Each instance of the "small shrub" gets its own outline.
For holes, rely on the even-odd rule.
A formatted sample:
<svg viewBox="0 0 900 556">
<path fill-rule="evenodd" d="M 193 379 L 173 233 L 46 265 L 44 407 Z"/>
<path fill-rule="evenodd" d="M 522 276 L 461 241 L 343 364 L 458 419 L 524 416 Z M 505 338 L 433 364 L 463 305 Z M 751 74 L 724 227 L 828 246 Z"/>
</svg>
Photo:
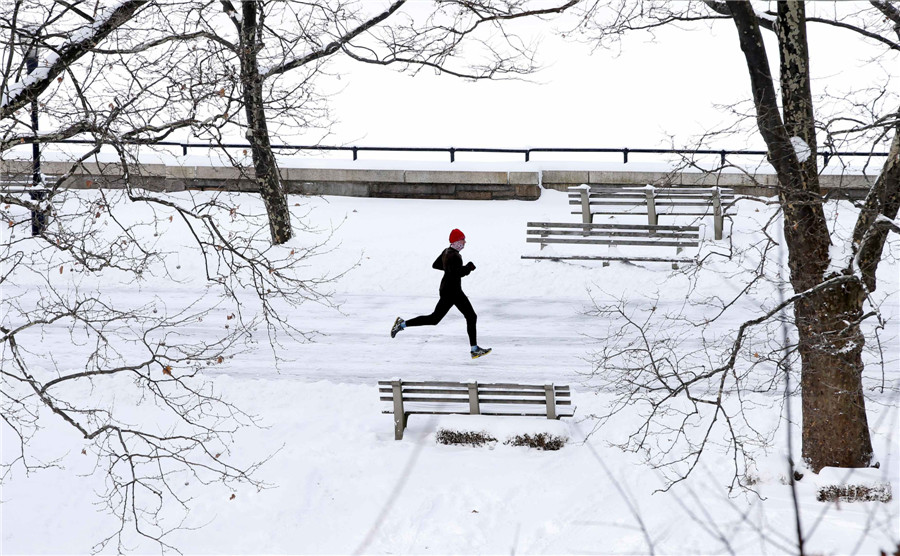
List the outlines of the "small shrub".
<svg viewBox="0 0 900 556">
<path fill-rule="evenodd" d="M 886 483 L 875 486 L 857 485 L 831 485 L 819 488 L 817 492 L 817 500 L 821 502 L 832 501 L 848 502 L 865 501 L 877 501 L 886 503 L 892 501 L 892 491 L 890 483 Z"/>
<path fill-rule="evenodd" d="M 525 434 L 523 435 L 517 435 L 508 439 L 504 444 L 515 446 L 525 446 L 542 450 L 546 450 L 553 451 L 558 450 L 566 444 L 568 438 L 561 436 L 557 436 L 547 433 L 538 433 L 534 435 Z"/>
<path fill-rule="evenodd" d="M 436 441 L 441 444 L 448 445 L 469 445 L 479 447 L 491 443 L 497 442 L 497 439 L 485 432 L 457 431 L 446 429 L 440 429 L 436 435 Z"/>
</svg>

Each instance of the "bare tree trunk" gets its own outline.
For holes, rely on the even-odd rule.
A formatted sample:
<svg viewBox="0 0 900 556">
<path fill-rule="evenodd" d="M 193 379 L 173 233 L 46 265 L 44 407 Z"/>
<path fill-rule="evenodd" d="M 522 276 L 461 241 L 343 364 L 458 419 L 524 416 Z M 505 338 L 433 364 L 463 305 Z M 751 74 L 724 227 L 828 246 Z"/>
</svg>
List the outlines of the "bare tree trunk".
<svg viewBox="0 0 900 556">
<path fill-rule="evenodd" d="M 862 385 L 862 353 L 865 341 L 859 325 L 865 292 L 861 282 L 852 281 L 819 292 L 797 302 L 795 306 L 795 315 L 800 338 L 802 406 L 802 456 L 811 469 L 817 472 L 823 467 L 865 467 L 870 465 L 873 456 Z"/>
<path fill-rule="evenodd" d="M 737 28 L 750 73 L 759 129 L 768 147 L 768 156 L 779 177 L 779 197 L 784 215 L 784 227 L 792 286 L 798 294 L 823 282 L 830 260 L 830 241 L 819 189 L 815 153 L 816 142 L 809 77 L 809 58 L 806 37 L 805 5 L 801 2 L 779 2 L 777 31 L 781 58 L 781 79 L 784 116 L 782 120 L 760 29 L 751 5 L 743 2 L 727 2 Z M 862 389 L 862 353 L 864 338 L 858 326 L 865 294 L 861 282 L 854 282 L 806 296 L 794 306 L 800 346 L 803 420 L 802 439 L 804 459 L 815 473 L 825 466 L 862 467 L 870 465 L 872 451 Z M 809 157 L 801 162 L 791 140 L 794 136 L 802 139 L 810 148 Z"/>
<path fill-rule="evenodd" d="M 242 89 L 248 128 L 246 136 L 251 146 L 256 182 L 267 212 L 273 245 L 282 244 L 291 239 L 292 233 L 288 204 L 275 157 L 271 147 L 265 111 L 263 92 L 263 79 L 259 71 L 257 55 L 260 46 L 257 35 L 259 27 L 258 18 L 258 4 L 254 1 L 243 1 L 242 6 L 242 19 L 240 52 Z"/>
</svg>

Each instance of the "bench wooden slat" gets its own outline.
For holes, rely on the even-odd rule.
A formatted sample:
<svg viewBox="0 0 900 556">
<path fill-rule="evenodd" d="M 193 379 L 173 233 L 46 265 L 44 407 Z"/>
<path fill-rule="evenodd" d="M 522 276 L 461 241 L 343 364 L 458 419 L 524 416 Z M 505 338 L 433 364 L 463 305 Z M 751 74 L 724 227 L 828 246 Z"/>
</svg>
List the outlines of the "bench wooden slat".
<svg viewBox="0 0 900 556">
<path fill-rule="evenodd" d="M 526 238 L 526 243 L 532 243 L 547 244 L 551 243 L 564 244 L 612 245 L 630 246 L 634 245 L 641 246 L 661 246 L 666 247 L 699 246 L 699 236 L 674 236 L 670 235 L 648 236 L 626 236 L 621 238 L 592 234 L 586 234 L 582 237 L 557 237 L 562 234 L 549 234 L 542 234 Z M 580 236 L 583 234 L 570 234 L 574 236 Z"/>
<path fill-rule="evenodd" d="M 419 394 L 463 394 L 468 395 L 468 390 L 465 386 L 458 388 L 428 389 L 430 388 L 410 388 L 404 382 L 403 387 L 403 393 L 412 392 Z M 389 393 L 393 391 L 391 387 L 378 388 L 380 392 L 385 392 Z"/>
<path fill-rule="evenodd" d="M 481 412 L 480 415 L 487 415 L 499 417 L 505 416 L 510 417 L 545 417 L 545 414 L 537 411 L 527 411 L 527 407 L 519 411 L 512 409 L 505 411 L 497 411 L 488 409 Z M 451 409 L 411 409 L 407 412 L 404 408 L 404 412 L 408 415 L 460 415 L 460 413 Z M 575 413 L 576 408 L 561 408 L 555 413 L 560 417 L 572 417 Z M 386 415 L 392 415 L 394 410 L 386 409 L 381 412 Z"/>
<path fill-rule="evenodd" d="M 589 186 L 588 192 L 594 193 L 638 192 L 642 194 L 649 190 L 658 193 L 674 193 L 681 194 L 712 195 L 717 188 L 721 196 L 722 195 L 734 194 L 734 189 L 725 187 L 668 187 L 664 186 L 647 188 L 647 186 L 624 186 Z M 568 187 L 568 194 L 578 194 L 585 189 L 581 186 Z"/>
<path fill-rule="evenodd" d="M 469 404 L 468 393 L 465 397 L 408 397 L 404 394 L 402 398 L 404 402 L 428 402 L 448 404 Z M 393 401 L 395 397 L 391 396 L 382 396 L 379 401 Z"/>
<path fill-rule="evenodd" d="M 479 402 L 484 405 L 505 404 L 512 404 L 516 405 L 520 404 L 529 405 L 546 405 L 546 399 L 520 399 L 516 400 L 514 399 L 492 398 L 483 398 L 479 397 Z M 571 400 L 564 400 L 556 399 L 555 402 L 557 406 L 562 405 L 572 405 Z"/>
<path fill-rule="evenodd" d="M 646 191 L 628 190 L 630 191 L 610 191 L 606 192 L 592 191 L 588 194 L 588 199 L 597 198 L 633 198 L 635 199 L 646 198 Z M 697 193 L 685 192 L 673 193 L 662 191 L 657 189 L 653 198 L 660 199 L 708 199 L 713 197 L 712 192 L 706 193 Z M 581 199 L 581 192 L 568 192 L 569 199 Z M 736 196 L 732 193 L 720 193 L 720 199 L 732 199 Z"/>
<path fill-rule="evenodd" d="M 513 391 L 503 390 L 481 389 L 481 385 L 479 385 L 479 394 L 488 395 L 497 395 L 502 396 L 506 395 L 529 396 L 545 396 L 545 390 L 535 391 Z M 567 386 L 563 388 L 555 387 L 555 395 L 557 398 L 562 397 L 569 397 L 571 394 Z"/>
<path fill-rule="evenodd" d="M 672 247 L 692 247 L 699 246 L 699 242 L 684 242 L 664 240 L 656 241 L 610 240 L 596 239 L 575 239 L 563 238 L 541 237 L 528 237 L 525 242 L 533 243 L 582 244 L 603 245 L 616 246 L 649 246 Z"/>
<path fill-rule="evenodd" d="M 528 390 L 544 390 L 544 385 L 538 385 L 517 384 L 509 383 L 482 383 L 478 382 L 478 387 L 499 388 L 516 388 Z M 469 383 L 461 382 L 435 381 L 401 381 L 402 386 L 456 386 L 467 387 Z M 569 385 L 553 385 L 556 391 L 564 390 L 569 391 Z M 388 380 L 377 381 L 379 385 L 392 385 L 392 381 Z"/>
<path fill-rule="evenodd" d="M 410 402 L 450 404 L 465 404 L 467 407 L 470 401 L 468 396 L 456 398 L 454 397 L 431 397 L 407 396 L 404 394 L 402 398 L 404 402 Z M 516 399 L 494 398 L 481 398 L 479 395 L 479 403 L 484 404 L 511 404 L 534 405 L 546 405 L 546 399 Z M 571 405 L 571 400 L 556 400 L 556 405 Z M 382 396 L 379 401 L 388 402 L 393 401 L 393 396 Z"/>
<path fill-rule="evenodd" d="M 577 256 L 555 255 L 522 255 L 521 259 L 548 260 L 583 260 L 590 261 L 597 260 L 601 261 L 646 262 L 661 262 L 684 263 L 696 263 L 698 259 L 692 258 L 680 258 L 674 257 L 670 258 L 660 257 L 634 257 L 612 256 Z"/>
<path fill-rule="evenodd" d="M 693 225 L 657 225 L 655 226 L 643 224 L 619 224 L 597 223 L 570 223 L 528 222 L 527 227 L 567 228 L 576 228 L 580 229 L 587 228 L 592 229 L 637 230 L 660 231 L 699 231 L 699 226 Z"/>
<path fill-rule="evenodd" d="M 711 213 L 689 212 L 679 212 L 675 213 L 659 212 L 656 217 L 663 216 L 715 216 Z M 641 213 L 629 213 L 606 211 L 592 211 L 592 215 L 629 216 L 638 216 L 645 217 L 645 214 Z M 576 215 L 582 213 L 579 211 L 574 211 L 570 214 Z"/>
<path fill-rule="evenodd" d="M 715 215 L 714 208 L 707 206 L 708 210 L 702 212 L 698 212 L 697 208 L 678 205 L 657 205 L 656 214 L 694 215 L 711 216 Z M 614 207 L 606 205 L 595 205 L 595 208 L 590 209 L 592 214 L 630 215 L 639 216 L 646 216 L 646 211 L 641 207 L 637 207 L 633 206 L 626 209 L 617 209 Z M 721 212 L 723 216 L 734 216 L 735 214 L 732 210 L 730 213 L 728 207 L 723 206 Z M 583 214 L 583 210 L 573 211 L 570 214 Z"/>
<path fill-rule="evenodd" d="M 594 237 L 639 237 L 644 238 L 648 237 L 648 233 L 641 231 L 632 232 L 626 231 L 608 231 L 596 230 L 580 231 L 576 229 L 557 230 L 553 230 L 546 228 L 527 230 L 526 235 L 547 237 L 550 236 L 571 236 Z M 649 237 L 677 239 L 680 238 L 694 238 L 699 239 L 699 232 L 685 232 L 663 231 L 661 232 L 650 232 Z"/>
<path fill-rule="evenodd" d="M 647 206 L 646 199 L 641 200 L 629 201 L 622 202 L 620 201 L 590 201 L 589 204 L 591 207 L 600 206 L 625 206 L 639 208 Z M 711 204 L 707 202 L 670 202 L 663 200 L 656 200 L 654 204 L 658 207 L 708 207 L 712 210 Z M 582 206 L 581 200 L 572 200 L 569 204 L 573 206 Z M 732 207 L 730 205 L 723 205 L 723 209 Z"/>
<path fill-rule="evenodd" d="M 625 195 L 592 195 L 587 196 L 590 203 L 596 203 L 608 201 L 609 203 L 622 204 L 622 201 L 635 202 L 646 201 L 647 196 L 643 194 Z M 709 197 L 695 196 L 679 196 L 659 195 L 652 198 L 656 201 L 668 203 L 675 202 L 692 202 L 703 201 L 709 205 L 711 200 Z M 581 197 L 577 195 L 570 195 L 569 200 L 570 204 L 577 204 L 581 202 Z M 734 202 L 735 198 L 727 196 L 721 196 L 720 201 L 724 204 Z"/>
<path fill-rule="evenodd" d="M 450 389 L 434 389 L 411 387 L 407 387 L 404 383 L 402 391 L 404 395 L 409 394 L 419 394 L 468 395 L 468 388 Z M 545 390 L 510 390 L 482 389 L 480 384 L 478 390 L 479 395 L 516 396 L 545 396 Z M 556 397 L 568 397 L 570 393 L 568 389 L 564 390 L 556 389 Z M 392 393 L 392 387 L 381 387 L 378 392 L 385 393 Z"/>
<path fill-rule="evenodd" d="M 601 214 L 596 208 L 604 208 L 610 214 L 632 214 L 645 216 L 647 203 L 590 203 L 592 214 Z M 709 215 L 714 214 L 714 210 L 711 205 L 703 203 L 692 204 L 684 203 L 658 203 L 654 206 L 659 209 L 664 209 L 673 210 L 681 208 L 692 210 L 696 210 L 696 207 L 704 207 L 709 210 L 700 214 Z M 720 209 L 724 215 L 734 215 L 733 206 L 723 204 Z M 582 203 L 570 203 L 571 206 L 582 206 Z M 614 206 L 626 206 L 629 208 L 618 209 Z M 583 211 L 573 211 L 572 214 L 581 214 Z M 657 213 L 661 212 L 657 209 Z"/>
<path fill-rule="evenodd" d="M 658 212 L 656 217 L 663 216 L 714 216 L 714 214 L 710 212 L 679 212 L 675 213 L 665 212 Z M 601 211 L 592 211 L 592 215 L 604 215 L 627 216 L 646 216 L 646 213 L 636 212 L 623 212 Z M 574 211 L 570 214 L 577 215 L 582 214 L 582 211 Z M 723 213 L 724 215 L 733 216 L 732 214 Z"/>
</svg>

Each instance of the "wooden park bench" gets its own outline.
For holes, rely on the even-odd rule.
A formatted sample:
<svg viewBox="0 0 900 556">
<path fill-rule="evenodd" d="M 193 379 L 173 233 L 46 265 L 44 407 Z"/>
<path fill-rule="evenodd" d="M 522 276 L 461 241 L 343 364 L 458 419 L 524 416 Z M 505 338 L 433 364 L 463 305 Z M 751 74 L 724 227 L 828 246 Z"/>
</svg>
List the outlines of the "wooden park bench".
<svg viewBox="0 0 900 556">
<path fill-rule="evenodd" d="M 392 402 L 392 408 L 383 410 L 383 414 L 394 414 L 395 440 L 401 440 L 410 414 L 446 415 L 455 414 L 506 416 L 532 416 L 557 419 L 574 415 L 575 408 L 571 403 L 569 386 L 548 384 L 540 385 L 496 383 L 426 381 L 405 382 L 397 378 L 378 382 L 381 402 Z"/>
<path fill-rule="evenodd" d="M 628 187 L 596 187 L 582 185 L 569 188 L 569 205 L 580 205 L 580 210 L 571 212 L 582 216 L 582 222 L 588 224 L 593 222 L 593 215 L 646 215 L 648 226 L 656 226 L 660 216 L 691 216 L 695 217 L 712 216 L 714 225 L 714 240 L 721 240 L 723 235 L 724 219 L 733 207 L 735 198 L 733 190 L 715 187 L 711 188 L 659 188 L 648 186 L 638 188 Z"/>
<path fill-rule="evenodd" d="M 671 262 L 674 268 L 678 268 L 678 263 L 696 263 L 696 257 L 677 256 L 686 248 L 699 246 L 699 226 L 655 226 L 639 224 L 611 224 L 601 223 L 595 224 L 527 222 L 526 243 L 539 243 L 542 250 L 546 246 L 552 244 L 606 246 L 640 249 L 636 254 L 606 255 L 595 254 L 587 255 L 575 254 L 521 255 L 523 259 L 626 261 L 635 262 Z M 648 248 L 675 248 L 675 256 L 648 256 Z"/>
</svg>

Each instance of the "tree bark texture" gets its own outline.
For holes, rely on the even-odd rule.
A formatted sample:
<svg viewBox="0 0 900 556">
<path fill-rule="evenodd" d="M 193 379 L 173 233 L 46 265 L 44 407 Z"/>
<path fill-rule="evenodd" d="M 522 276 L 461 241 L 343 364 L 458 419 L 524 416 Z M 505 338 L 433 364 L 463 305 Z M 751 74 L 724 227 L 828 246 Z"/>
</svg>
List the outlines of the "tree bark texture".
<svg viewBox="0 0 900 556">
<path fill-rule="evenodd" d="M 240 56 L 242 91 L 248 128 L 246 134 L 251 147 L 256 182 L 267 212 L 272 242 L 277 245 L 287 242 L 292 236 L 289 207 L 275 157 L 270 144 L 263 93 L 263 79 L 259 71 L 257 55 L 260 47 L 258 36 L 259 27 L 258 16 L 258 6 L 255 0 L 241 2 L 242 10 L 242 19 L 240 31 Z"/>
<path fill-rule="evenodd" d="M 817 146 L 809 67 L 810 60 L 807 40 L 805 10 L 802 2 L 778 2 L 778 23 L 775 27 L 779 45 L 782 104 L 786 131 L 790 137 L 798 137 L 806 143 L 810 150 L 808 158 L 804 161 L 799 161 L 801 168 L 801 180 L 800 186 L 803 190 L 813 192 L 817 198 L 820 194 L 817 167 Z"/>
<path fill-rule="evenodd" d="M 802 407 L 802 457 L 813 471 L 817 472 L 823 467 L 868 467 L 873 456 L 862 385 L 862 355 L 865 339 L 859 326 L 865 292 L 861 282 L 853 280 L 818 292 L 797 302 L 795 306 L 795 316 L 800 339 Z"/>
<path fill-rule="evenodd" d="M 803 2 L 779 2 L 777 32 L 780 53 L 783 120 L 756 13 L 748 2 L 729 1 L 728 5 L 737 29 L 750 76 L 759 130 L 768 147 L 768 157 L 779 178 L 779 199 L 783 214 L 791 285 L 798 294 L 823 283 L 830 261 L 830 238 L 818 183 L 813 106 L 809 74 L 809 59 L 806 31 L 805 7 Z M 803 419 L 803 457 L 815 473 L 825 466 L 862 467 L 870 464 L 872 453 L 862 388 L 862 353 L 864 338 L 855 322 L 862 313 L 863 289 L 860 281 L 834 288 L 819 290 L 795 304 L 795 317 L 799 338 Z M 801 162 L 791 142 L 792 137 L 802 138 L 811 149 L 810 156 Z"/>
</svg>

